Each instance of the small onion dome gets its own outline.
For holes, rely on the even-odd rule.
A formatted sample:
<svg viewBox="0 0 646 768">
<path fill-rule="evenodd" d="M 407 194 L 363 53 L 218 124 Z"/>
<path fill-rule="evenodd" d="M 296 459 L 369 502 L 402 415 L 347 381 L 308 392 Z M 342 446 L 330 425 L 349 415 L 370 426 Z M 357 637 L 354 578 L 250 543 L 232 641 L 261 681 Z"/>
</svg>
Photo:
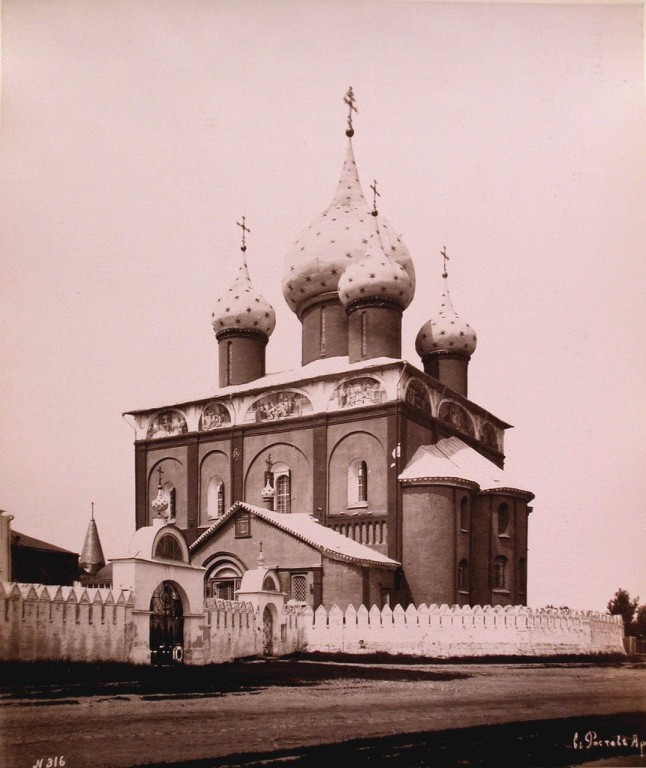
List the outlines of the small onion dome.
<svg viewBox="0 0 646 768">
<path fill-rule="evenodd" d="M 424 324 L 417 335 L 415 344 L 416 350 L 420 357 L 439 351 L 460 353 L 470 356 L 475 351 L 477 343 L 476 333 L 456 312 L 451 302 L 447 281 L 445 277 L 440 309 L 436 317 L 432 318 Z"/>
<path fill-rule="evenodd" d="M 275 494 L 275 489 L 271 486 L 269 481 L 262 490 L 261 493 L 262 498 L 265 499 L 274 498 Z"/>
<path fill-rule="evenodd" d="M 365 256 L 367 246 L 375 231 L 375 220 L 365 199 L 359 179 L 351 142 L 349 140 L 347 152 L 338 184 L 331 204 L 322 214 L 318 216 L 296 240 L 287 254 L 284 266 L 282 284 L 284 297 L 291 309 L 298 314 L 305 303 L 324 294 L 337 292 L 340 277 L 349 265 Z M 391 258 L 404 267 L 414 286 L 415 275 L 411 257 L 401 239 L 380 216 L 377 220 L 383 238 L 384 246 Z"/>
<path fill-rule="evenodd" d="M 363 301 L 385 300 L 389 302 L 394 302 L 404 309 L 410 304 L 414 295 L 414 283 L 403 266 L 392 259 L 382 249 L 371 244 L 363 258 L 353 263 L 344 271 L 339 282 L 339 296 L 342 304 L 346 307 L 354 302 Z"/>
<path fill-rule="evenodd" d="M 151 505 L 153 511 L 159 515 L 163 515 L 167 510 L 169 506 L 168 501 L 164 498 L 162 488 L 163 487 L 159 486 L 157 496 L 153 501 Z"/>
<path fill-rule="evenodd" d="M 275 327 L 276 319 L 274 310 L 267 300 L 253 288 L 248 272 L 246 261 L 243 254 L 243 260 L 233 285 L 229 288 L 217 299 L 215 312 L 212 313 L 212 324 L 216 334 L 226 330 L 256 331 L 270 337 Z"/>
</svg>

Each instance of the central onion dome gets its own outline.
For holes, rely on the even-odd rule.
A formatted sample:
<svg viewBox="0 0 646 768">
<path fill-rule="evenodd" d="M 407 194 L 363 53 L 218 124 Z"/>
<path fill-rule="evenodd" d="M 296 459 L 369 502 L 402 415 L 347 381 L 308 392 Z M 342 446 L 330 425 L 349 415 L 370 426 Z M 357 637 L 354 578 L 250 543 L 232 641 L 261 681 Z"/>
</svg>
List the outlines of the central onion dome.
<svg viewBox="0 0 646 768">
<path fill-rule="evenodd" d="M 319 297 L 337 291 L 340 277 L 348 267 L 364 258 L 368 247 L 376 239 L 375 224 L 361 187 L 351 141 L 349 141 L 347 151 L 340 178 L 332 202 L 329 207 L 304 230 L 287 253 L 282 280 L 283 293 L 290 308 L 299 315 L 306 304 Z M 391 258 L 404 269 L 414 289 L 415 280 L 414 269 L 410 255 L 401 238 L 392 231 L 386 221 L 379 219 L 379 227 L 382 237 L 383 248 Z"/>
<path fill-rule="evenodd" d="M 212 313 L 212 323 L 216 336 L 226 331 L 236 331 L 257 332 L 269 337 L 274 330 L 276 321 L 275 311 L 266 299 L 258 292 L 253 287 L 249 276 L 244 249 L 242 253 L 242 261 L 233 284 L 217 299 L 215 312 Z"/>
<path fill-rule="evenodd" d="M 376 232 L 374 238 L 369 242 L 365 256 L 348 267 L 339 280 L 339 296 L 342 304 L 347 308 L 359 303 L 380 301 L 397 304 L 403 311 L 410 303 L 414 295 L 414 284 L 405 268 L 385 253 Z"/>
<path fill-rule="evenodd" d="M 459 353 L 468 357 L 475 351 L 477 343 L 476 333 L 456 312 L 451 302 L 446 273 L 443 278 L 444 284 L 440 308 L 436 316 L 432 318 L 424 324 L 417 335 L 415 344 L 417 353 L 423 358 L 433 353 L 446 352 Z"/>
</svg>

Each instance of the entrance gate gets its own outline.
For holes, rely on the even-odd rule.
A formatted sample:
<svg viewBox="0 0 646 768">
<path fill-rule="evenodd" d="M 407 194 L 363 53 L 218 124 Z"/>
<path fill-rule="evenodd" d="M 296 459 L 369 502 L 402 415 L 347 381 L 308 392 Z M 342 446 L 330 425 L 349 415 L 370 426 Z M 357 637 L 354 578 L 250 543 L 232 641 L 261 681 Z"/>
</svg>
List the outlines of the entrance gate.
<svg viewBox="0 0 646 768">
<path fill-rule="evenodd" d="M 271 611 L 269 607 L 265 607 L 263 614 L 263 655 L 268 656 L 273 655 L 273 619 Z"/>
<path fill-rule="evenodd" d="M 151 598 L 150 611 L 150 635 L 149 640 L 151 655 L 151 664 L 158 665 L 168 665 L 181 662 L 183 658 L 183 610 L 181 598 L 175 586 L 170 581 L 164 581 L 158 585 Z"/>
</svg>

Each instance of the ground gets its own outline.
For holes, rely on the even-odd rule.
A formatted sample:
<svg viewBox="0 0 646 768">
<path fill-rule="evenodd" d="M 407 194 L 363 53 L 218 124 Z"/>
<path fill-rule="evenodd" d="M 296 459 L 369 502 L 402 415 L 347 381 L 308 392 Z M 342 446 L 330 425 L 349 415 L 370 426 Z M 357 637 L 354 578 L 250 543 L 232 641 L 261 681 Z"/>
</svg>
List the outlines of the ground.
<svg viewBox="0 0 646 768">
<path fill-rule="evenodd" d="M 646 765 L 633 738 L 646 742 L 646 664 L 640 661 L 603 664 L 580 663 L 418 664 L 355 664 L 285 660 L 166 670 L 114 666 L 6 665 L 0 670 L 0 764 L 5 768 L 49 768 L 98 768 L 167 765 L 181 766 L 318 765 L 477 766 Z"/>
</svg>

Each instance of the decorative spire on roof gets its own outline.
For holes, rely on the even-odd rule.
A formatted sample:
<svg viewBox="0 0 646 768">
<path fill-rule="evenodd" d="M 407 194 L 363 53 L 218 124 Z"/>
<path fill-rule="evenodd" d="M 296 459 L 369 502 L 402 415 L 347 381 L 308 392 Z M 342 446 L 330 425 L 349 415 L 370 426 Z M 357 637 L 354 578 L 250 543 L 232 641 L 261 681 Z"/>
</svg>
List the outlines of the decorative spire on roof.
<svg viewBox="0 0 646 768">
<path fill-rule="evenodd" d="M 216 311 L 212 313 L 212 323 L 216 336 L 225 331 L 239 331 L 244 333 L 257 332 L 269 338 L 275 327 L 275 313 L 272 307 L 264 297 L 254 289 L 251 282 L 246 261 L 246 234 L 251 231 L 246 225 L 246 219 L 243 215 L 242 222 L 235 222 L 242 230 L 241 251 L 242 255 L 237 276 L 233 283 L 217 300 Z"/>
<path fill-rule="evenodd" d="M 263 547 L 262 540 L 259 544 L 259 553 L 257 559 L 258 566 L 261 568 L 264 566 L 265 560 L 263 552 Z"/>
<path fill-rule="evenodd" d="M 378 213 L 376 205 L 377 197 L 381 196 L 377 189 L 377 181 L 373 179 L 373 184 L 369 186 L 373 192 L 373 207 L 371 213 L 373 217 L 377 217 Z"/>
<path fill-rule="evenodd" d="M 245 220 L 245 216 L 242 216 L 242 223 L 236 222 L 237 226 L 241 227 L 242 231 L 241 251 L 246 253 L 246 240 L 245 236 L 247 232 L 252 232 L 246 225 Z"/>
<path fill-rule="evenodd" d="M 352 87 L 350 86 L 344 98 L 344 102 L 348 107 L 348 125 L 346 131 L 346 136 L 350 138 L 354 135 L 353 123 L 352 118 L 352 113 L 354 112 L 359 113 L 355 105 L 355 98 Z"/>
<path fill-rule="evenodd" d="M 91 516 L 86 534 L 82 551 L 79 560 L 79 564 L 82 570 L 87 574 L 92 576 L 96 574 L 106 563 L 100 540 L 96 523 L 94 517 L 94 504 L 92 501 L 91 508 Z"/>
<path fill-rule="evenodd" d="M 446 248 L 444 245 L 441 254 L 443 257 L 444 263 L 442 276 L 445 280 L 448 276 L 447 267 L 447 263 L 449 260 L 449 258 L 446 252 Z"/>
<path fill-rule="evenodd" d="M 164 516 L 164 513 L 168 510 L 169 506 L 168 500 L 164 497 L 162 483 L 163 470 L 160 464 L 157 470 L 159 479 L 158 484 L 158 492 L 156 497 L 151 504 L 153 511 L 157 513 L 158 516 Z"/>
<path fill-rule="evenodd" d="M 422 358 L 432 353 L 448 353 L 459 354 L 468 357 L 474 352 L 477 344 L 476 332 L 459 316 L 453 307 L 449 292 L 448 281 L 447 263 L 449 258 L 444 246 L 441 253 L 443 260 L 443 288 L 439 310 L 436 315 L 426 322 L 419 331 L 416 340 L 416 350 Z"/>
</svg>

